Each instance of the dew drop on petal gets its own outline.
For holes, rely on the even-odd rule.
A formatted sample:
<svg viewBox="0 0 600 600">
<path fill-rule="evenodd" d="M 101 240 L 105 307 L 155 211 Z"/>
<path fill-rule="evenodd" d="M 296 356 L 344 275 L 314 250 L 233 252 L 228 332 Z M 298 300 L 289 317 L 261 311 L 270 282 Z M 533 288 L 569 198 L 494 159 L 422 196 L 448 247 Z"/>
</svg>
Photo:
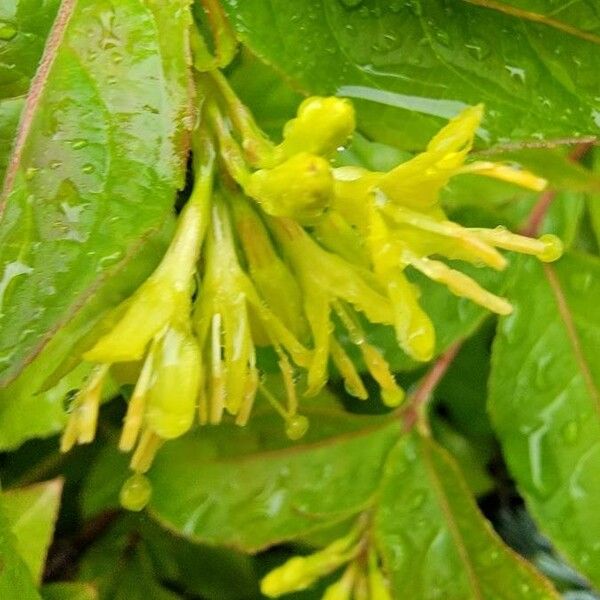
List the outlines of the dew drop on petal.
<svg viewBox="0 0 600 600">
<path fill-rule="evenodd" d="M 151 485 L 147 477 L 141 474 L 136 473 L 126 480 L 121 489 L 120 496 L 120 502 L 123 507 L 128 510 L 137 512 L 143 510 L 148 503 L 150 499 L 152 491 Z"/>
</svg>

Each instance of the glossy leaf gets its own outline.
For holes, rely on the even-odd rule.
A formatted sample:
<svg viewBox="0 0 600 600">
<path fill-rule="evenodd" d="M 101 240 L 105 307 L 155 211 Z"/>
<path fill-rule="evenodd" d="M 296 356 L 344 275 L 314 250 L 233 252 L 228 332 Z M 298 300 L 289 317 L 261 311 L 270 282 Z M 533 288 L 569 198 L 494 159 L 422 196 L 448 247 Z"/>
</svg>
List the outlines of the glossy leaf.
<svg viewBox="0 0 600 600">
<path fill-rule="evenodd" d="M 548 583 L 529 565 L 505 545 L 481 515 L 456 465 L 449 455 L 431 440 L 414 433 L 402 439 L 390 454 L 386 465 L 374 523 L 376 540 L 383 557 L 390 581 L 394 598 L 461 600 L 534 600 L 555 600 L 559 597 Z"/>
<path fill-rule="evenodd" d="M 33 577 L 26 563 L 17 550 L 17 541 L 10 528 L 9 523 L 4 513 L 3 507 L 0 504 L 0 563 L 2 567 L 0 570 L 0 598 L 27 600 L 41 600 L 34 583 Z"/>
<path fill-rule="evenodd" d="M 30 92 L 0 204 L 1 215 L 0 228 L 0 301 L 0 384 L 5 386 L 36 358 L 35 366 L 26 371 L 26 382 L 1 393 L 3 404 L 29 398 L 72 350 L 74 343 L 93 326 L 102 312 L 132 290 L 159 259 L 163 246 L 155 240 L 170 217 L 176 191 L 183 183 L 189 121 L 189 89 L 186 33 L 190 18 L 183 0 L 167 6 L 156 1 L 127 0 L 116 4 L 86 0 L 64 2 L 50 37 L 44 61 Z"/>
<path fill-rule="evenodd" d="M 304 411 L 311 421 L 311 429 L 301 441 L 291 442 L 286 439 L 280 417 L 269 414 L 256 414 L 249 426 L 242 430 L 227 425 L 202 431 L 165 445 L 159 454 L 149 475 L 154 486 L 150 512 L 164 525 L 193 540 L 229 546 L 252 552 L 279 542 L 292 539 L 346 518 L 364 508 L 375 491 L 385 456 L 399 433 L 400 424 L 387 418 L 361 417 L 344 413 L 337 409 L 315 407 Z"/>
<path fill-rule="evenodd" d="M 589 196 L 587 205 L 589 211 L 591 223 L 596 239 L 598 247 L 600 247 L 600 193 L 596 193 Z M 598 149 L 594 149 L 592 160 L 594 173 L 600 176 L 600 153 Z"/>
<path fill-rule="evenodd" d="M 585 255 L 568 255 L 554 265 L 542 265 L 530 260 L 521 260 L 516 270 L 512 294 L 515 305 L 514 314 L 501 319 L 493 351 L 493 365 L 490 380 L 490 410 L 509 468 L 539 525 L 561 552 L 598 586 L 600 580 L 600 518 L 597 508 L 600 495 L 600 364 L 597 359 L 600 324 L 600 308 L 595 300 L 600 294 L 600 260 Z"/>
<path fill-rule="evenodd" d="M 528 2 L 530 9 L 511 14 L 503 8 L 504 2 L 481 0 L 450 2 L 443 0 L 390 1 L 312 0 L 291 3 L 286 0 L 258 0 L 253 3 L 224 0 L 240 38 L 267 63 L 274 65 L 309 93 L 337 94 L 357 99 L 361 128 L 378 141 L 387 141 L 409 149 L 422 148 L 441 123 L 467 105 L 484 102 L 489 110 L 481 132 L 480 143 L 549 139 L 599 133 L 600 100 L 597 93 L 597 73 L 600 66 L 599 34 L 582 30 L 588 3 L 577 3 L 571 8 L 570 17 L 578 16 L 581 22 L 570 24 L 562 22 L 562 13 L 553 14 L 549 2 Z"/>
<path fill-rule="evenodd" d="M 25 97 L 42 55 L 47 36 L 58 10 L 59 0 L 5 0 L 0 5 L 0 182 L 3 178 Z"/>
<path fill-rule="evenodd" d="M 55 480 L 26 487 L 7 490 L 1 494 L 0 500 L 10 527 L 16 539 L 16 549 L 29 568 L 36 582 L 41 582 L 48 549 L 54 534 L 54 528 L 59 508 L 63 484 L 62 479 Z"/>
</svg>

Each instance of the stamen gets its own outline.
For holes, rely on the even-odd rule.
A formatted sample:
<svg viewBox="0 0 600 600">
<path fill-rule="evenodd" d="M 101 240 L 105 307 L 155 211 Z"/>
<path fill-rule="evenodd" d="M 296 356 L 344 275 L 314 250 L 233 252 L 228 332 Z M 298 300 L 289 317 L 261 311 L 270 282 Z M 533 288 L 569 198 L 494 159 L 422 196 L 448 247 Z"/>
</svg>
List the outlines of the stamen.
<svg viewBox="0 0 600 600">
<path fill-rule="evenodd" d="M 380 352 L 373 346 L 367 343 L 363 343 L 359 347 L 368 370 L 381 388 L 381 396 L 385 405 L 391 407 L 397 407 L 403 402 L 405 395 L 404 390 L 396 383 L 395 379 L 390 370 L 389 365 Z"/>
<path fill-rule="evenodd" d="M 130 468 L 137 473 L 146 473 L 149 469 L 157 452 L 164 442 L 165 441 L 150 429 L 145 429 L 142 434 L 139 442 L 130 462 Z"/>
<path fill-rule="evenodd" d="M 524 188 L 539 192 L 544 190 L 547 185 L 547 180 L 537 176 L 526 170 L 518 169 L 509 165 L 487 161 L 478 161 L 462 166 L 458 173 L 471 173 L 485 176 L 516 184 Z"/>
<path fill-rule="evenodd" d="M 346 391 L 353 396 L 363 400 L 368 399 L 368 394 L 360 377 L 352 361 L 338 341 L 332 335 L 330 341 L 331 356 L 334 364 L 342 377 Z"/>
<path fill-rule="evenodd" d="M 128 452 L 132 450 L 137 440 L 143 421 L 147 393 L 150 383 L 153 364 L 154 344 L 147 355 L 132 395 L 130 399 L 126 414 L 119 444 L 119 449 L 124 452 Z"/>
<path fill-rule="evenodd" d="M 498 270 L 506 268 L 507 261 L 502 255 L 480 238 L 472 234 L 470 230 L 450 221 L 444 220 L 436 220 L 424 214 L 387 202 L 382 208 L 383 212 L 391 217 L 396 223 L 410 226 L 417 229 L 441 236 L 450 238 L 469 253 L 473 260 L 482 262 Z M 444 253 L 443 247 L 439 252 Z"/>
<path fill-rule="evenodd" d="M 550 234 L 546 234 L 537 239 L 512 233 L 504 227 L 500 226 L 494 229 L 476 228 L 472 228 L 469 230 L 485 241 L 497 247 L 518 252 L 524 254 L 534 255 L 544 262 L 552 262 L 559 259 L 563 252 L 563 245 L 561 241 L 557 236 Z"/>
<path fill-rule="evenodd" d="M 99 407 L 104 383 L 110 367 L 109 363 L 96 365 L 88 377 L 83 387 L 78 393 L 73 403 L 74 408 L 61 439 L 61 452 L 68 452 L 76 443 L 81 444 L 92 442 L 95 437 Z"/>
<path fill-rule="evenodd" d="M 460 297 L 465 297 L 497 314 L 506 315 L 512 313 L 512 305 L 505 299 L 495 295 L 481 287 L 473 279 L 458 271 L 451 269 L 444 263 L 426 258 L 419 258 L 406 251 L 402 256 L 406 261 L 432 280 L 446 285 L 451 292 Z"/>
<path fill-rule="evenodd" d="M 221 422 L 225 406 L 225 396 L 226 392 L 224 371 L 223 366 L 221 344 L 221 317 L 220 313 L 213 314 L 211 333 L 211 405 L 210 424 L 217 424 Z"/>
</svg>

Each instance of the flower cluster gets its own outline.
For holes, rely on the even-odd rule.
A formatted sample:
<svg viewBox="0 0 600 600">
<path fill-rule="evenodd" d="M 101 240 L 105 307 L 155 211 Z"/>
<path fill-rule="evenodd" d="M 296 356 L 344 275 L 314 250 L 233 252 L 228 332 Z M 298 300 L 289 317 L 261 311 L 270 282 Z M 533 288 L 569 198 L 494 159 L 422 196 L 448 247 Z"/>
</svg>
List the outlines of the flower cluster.
<svg viewBox="0 0 600 600">
<path fill-rule="evenodd" d="M 354 344 L 387 405 L 398 406 L 404 397 L 382 353 L 366 339 L 363 322 L 394 326 L 399 346 L 417 361 L 431 360 L 435 344 L 434 325 L 419 303 L 419 291 L 406 275 L 411 268 L 496 313 L 509 314 L 511 303 L 481 288 L 475 281 L 441 261 L 441 257 L 503 269 L 507 262 L 497 248 L 532 254 L 547 262 L 561 255 L 561 242 L 550 234 L 534 240 L 502 229 L 465 228 L 448 220 L 438 200 L 441 188 L 456 174 L 471 173 L 508 180 L 533 189 L 542 189 L 545 182 L 526 172 L 499 163 L 465 162 L 484 111 L 481 106 L 469 108 L 452 120 L 431 140 L 426 151 L 384 173 L 356 167 L 334 167 L 331 160 L 337 149 L 348 142 L 356 125 L 352 104 L 342 98 L 307 98 L 283 131 L 283 142 L 275 144 L 264 135 L 219 71 L 197 75 L 199 115 L 193 146 L 195 183 L 189 199 L 179 215 L 175 235 L 160 265 L 135 293 L 107 317 L 97 341 L 82 356 L 95 367 L 77 396 L 62 441 L 62 450 L 93 440 L 103 384 L 115 364 L 126 363 L 138 370 L 137 381 L 128 405 L 119 446 L 122 451 L 133 451 L 131 466 L 136 474 L 123 488 L 122 503 L 139 510 L 151 492 L 143 477 L 162 442 L 182 435 L 195 424 L 219 424 L 227 413 L 241 426 L 248 422 L 257 393 L 262 395 L 282 417 L 291 440 L 303 436 L 309 421 L 298 412 L 298 386 L 306 395 L 315 395 L 326 383 L 333 365 L 352 396 L 367 398 L 367 390 L 342 338 Z M 256 354 L 259 347 L 270 347 L 276 356 L 286 394 L 280 399 L 266 387 Z"/>
</svg>

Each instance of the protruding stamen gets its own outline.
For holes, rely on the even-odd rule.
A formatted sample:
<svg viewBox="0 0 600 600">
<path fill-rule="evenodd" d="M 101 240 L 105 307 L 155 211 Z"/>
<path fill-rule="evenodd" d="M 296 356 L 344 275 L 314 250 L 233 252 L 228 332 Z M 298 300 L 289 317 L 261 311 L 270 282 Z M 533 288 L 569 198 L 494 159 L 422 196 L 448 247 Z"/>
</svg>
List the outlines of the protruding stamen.
<svg viewBox="0 0 600 600">
<path fill-rule="evenodd" d="M 213 315 L 211 327 L 211 383 L 210 424 L 217 424 L 221 422 L 225 406 L 225 400 L 226 390 L 224 368 L 222 359 L 221 324 L 221 316 L 219 312 Z"/>
<path fill-rule="evenodd" d="M 405 395 L 404 390 L 396 383 L 395 379 L 390 370 L 389 365 L 380 352 L 374 347 L 367 343 L 362 343 L 359 347 L 368 370 L 381 388 L 381 393 L 382 399 L 385 405 L 391 407 L 395 407 L 400 405 L 404 399 Z"/>
<path fill-rule="evenodd" d="M 253 355 L 248 371 L 245 383 L 245 387 L 243 400 L 236 418 L 236 424 L 240 426 L 246 425 L 249 419 L 254 403 L 259 384 L 259 375 L 255 365 L 255 360 Z"/>
<path fill-rule="evenodd" d="M 119 443 L 119 449 L 124 452 L 128 452 L 132 450 L 138 438 L 142 426 L 146 401 L 146 397 L 151 378 L 153 363 L 153 347 L 148 353 L 137 381 L 132 395 L 129 402 Z"/>
<path fill-rule="evenodd" d="M 363 400 L 368 399 L 368 394 L 360 377 L 352 361 L 338 341 L 332 335 L 330 341 L 331 356 L 334 364 L 342 377 L 346 391 L 353 396 Z"/>
<path fill-rule="evenodd" d="M 61 439 L 61 452 L 68 452 L 76 443 L 81 444 L 92 442 L 96 434 L 97 421 L 103 386 L 110 367 L 110 364 L 101 364 L 94 367 L 81 390 L 77 394 L 73 402 L 74 407 L 65 430 Z"/>
<path fill-rule="evenodd" d="M 505 299 L 495 295 L 483 288 L 472 279 L 461 272 L 452 269 L 443 263 L 427 258 L 419 258 L 405 251 L 403 259 L 432 280 L 446 285 L 451 292 L 460 297 L 465 297 L 497 314 L 506 315 L 512 313 L 512 305 Z"/>
<path fill-rule="evenodd" d="M 516 168 L 509 165 L 487 161 L 477 161 L 463 166 L 458 173 L 470 173 L 490 177 L 518 185 L 524 188 L 539 192 L 544 190 L 547 185 L 547 180 L 543 178 L 539 177 L 528 171 Z"/>
<path fill-rule="evenodd" d="M 562 256 L 563 250 L 563 245 L 561 241 L 557 236 L 550 234 L 544 234 L 538 239 L 528 237 L 512 233 L 504 227 L 500 226 L 494 229 L 476 228 L 471 228 L 470 231 L 474 233 L 483 240 L 497 247 L 525 254 L 533 255 L 545 262 L 553 262 Z"/>
<path fill-rule="evenodd" d="M 451 239 L 472 257 L 472 260 L 482 262 L 498 270 L 504 269 L 507 263 L 506 259 L 491 246 L 479 237 L 472 234 L 470 230 L 450 221 L 434 219 L 424 214 L 394 204 L 388 203 L 381 209 L 397 223 L 406 225 L 420 230 Z M 440 248 L 440 253 L 446 253 Z"/>
<path fill-rule="evenodd" d="M 137 473 L 145 473 L 149 470 L 152 463 L 157 452 L 162 445 L 164 440 L 151 430 L 147 429 L 143 431 L 137 447 L 132 457 L 130 464 L 131 469 Z"/>
</svg>

